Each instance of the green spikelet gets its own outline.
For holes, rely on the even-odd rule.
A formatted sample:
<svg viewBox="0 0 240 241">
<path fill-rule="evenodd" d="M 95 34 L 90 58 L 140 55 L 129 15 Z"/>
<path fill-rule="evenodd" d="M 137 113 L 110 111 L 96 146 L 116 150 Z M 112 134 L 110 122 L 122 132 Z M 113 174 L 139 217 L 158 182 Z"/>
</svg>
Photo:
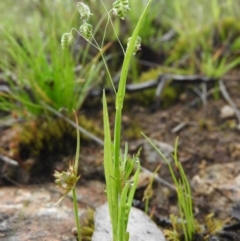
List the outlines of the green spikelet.
<svg viewBox="0 0 240 241">
<path fill-rule="evenodd" d="M 141 37 L 137 36 L 137 38 L 135 42 L 133 55 L 135 55 L 137 51 L 139 51 L 141 48 Z M 127 48 L 129 44 L 130 43 L 131 38 L 132 37 L 128 38 Z"/>
<path fill-rule="evenodd" d="M 72 33 L 64 33 L 62 36 L 61 41 L 61 45 L 63 49 L 65 49 L 69 47 L 73 42 L 74 40 L 74 35 L 73 37 Z"/>
<path fill-rule="evenodd" d="M 79 29 L 81 35 L 85 38 L 89 40 L 91 38 L 92 34 L 92 25 L 89 24 L 85 22 L 85 23 L 82 24 Z"/>
<path fill-rule="evenodd" d="M 87 5 L 82 2 L 78 2 L 77 4 L 77 8 L 80 14 L 81 18 L 84 22 L 87 22 L 92 14 L 91 15 L 90 8 L 87 6 L 89 5 Z"/>
<path fill-rule="evenodd" d="M 123 21 L 126 15 L 128 10 L 130 10 L 128 0 L 116 0 L 113 4 L 113 14 L 119 16 Z"/>
</svg>

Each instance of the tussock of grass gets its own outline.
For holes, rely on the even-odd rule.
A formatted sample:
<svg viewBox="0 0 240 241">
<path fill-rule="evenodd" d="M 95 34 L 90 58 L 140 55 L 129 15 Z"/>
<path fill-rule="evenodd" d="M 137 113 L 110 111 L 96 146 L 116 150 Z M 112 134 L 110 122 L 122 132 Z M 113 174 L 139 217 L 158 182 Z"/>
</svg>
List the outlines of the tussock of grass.
<svg viewBox="0 0 240 241">
<path fill-rule="evenodd" d="M 17 111 L 19 115 L 25 118 L 48 114 L 40 102 L 44 102 L 57 109 L 64 108 L 71 110 L 80 108 L 91 86 L 97 82 L 102 65 L 97 58 L 92 61 L 85 62 L 87 54 L 88 48 L 81 48 L 77 54 L 74 54 L 70 51 L 62 51 L 60 44 L 61 34 L 77 20 L 77 11 L 71 11 L 73 8 L 69 1 L 35 1 L 35 2 L 24 0 L 21 4 L 17 4 L 13 1 L 9 1 L 3 7 L 4 11 L 0 18 L 2 20 L 1 25 L 0 38 L 3 39 L 0 49 L 1 56 L 0 63 L 0 69 L 3 73 L 3 78 L 9 86 L 10 92 L 1 93 L 0 98 L 0 109 L 8 111 Z M 80 66 L 78 62 L 79 57 L 85 53 Z M 75 70 L 77 66 L 80 71 Z M 24 116 L 23 113 L 29 114 Z"/>
</svg>

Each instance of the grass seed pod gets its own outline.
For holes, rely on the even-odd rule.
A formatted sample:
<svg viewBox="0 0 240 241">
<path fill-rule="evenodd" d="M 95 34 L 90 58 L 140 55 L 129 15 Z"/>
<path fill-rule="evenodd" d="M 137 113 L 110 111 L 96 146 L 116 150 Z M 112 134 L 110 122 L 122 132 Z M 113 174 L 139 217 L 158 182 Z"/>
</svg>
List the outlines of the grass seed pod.
<svg viewBox="0 0 240 241">
<path fill-rule="evenodd" d="M 78 2 L 77 4 L 77 8 L 80 14 L 81 18 L 82 20 L 83 18 L 83 21 L 87 22 L 92 14 L 91 15 L 90 8 L 87 6 L 89 5 L 87 5 L 82 2 Z"/>
<path fill-rule="evenodd" d="M 113 4 L 113 13 L 114 15 L 118 15 L 123 21 L 126 15 L 128 10 L 130 10 L 128 0 L 116 0 Z"/>
<path fill-rule="evenodd" d="M 89 24 L 85 22 L 86 23 L 84 23 L 80 26 L 79 31 L 82 36 L 88 40 L 91 38 L 92 34 L 92 25 Z"/>
<path fill-rule="evenodd" d="M 141 48 L 141 37 L 137 36 L 137 38 L 135 42 L 133 54 L 134 56 L 138 50 L 139 51 Z M 128 42 L 127 40 L 128 44 L 127 42 L 127 48 L 130 42 L 131 38 L 132 37 L 128 38 Z"/>
<path fill-rule="evenodd" d="M 74 35 L 73 37 L 72 33 L 64 33 L 62 36 L 61 41 L 61 45 L 63 49 L 65 49 L 69 47 L 73 42 L 74 40 Z"/>
</svg>

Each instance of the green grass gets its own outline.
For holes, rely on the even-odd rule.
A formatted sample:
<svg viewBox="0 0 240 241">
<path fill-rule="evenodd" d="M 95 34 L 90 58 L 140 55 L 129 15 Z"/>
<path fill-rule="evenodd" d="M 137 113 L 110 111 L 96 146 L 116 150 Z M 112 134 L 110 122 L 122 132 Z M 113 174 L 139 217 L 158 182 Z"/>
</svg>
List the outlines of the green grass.
<svg viewBox="0 0 240 241">
<path fill-rule="evenodd" d="M 127 158 L 128 149 L 126 144 L 124 155 L 121 155 L 120 151 L 121 135 L 122 111 L 124 102 L 126 86 L 126 82 L 131 59 L 135 50 L 135 46 L 142 23 L 144 23 L 146 13 L 151 1 L 149 1 L 142 14 L 132 35 L 127 48 L 122 67 L 118 89 L 116 96 L 115 106 L 116 110 L 115 119 L 114 136 L 112 144 L 111 138 L 107 107 L 105 94 L 103 94 L 104 131 L 104 164 L 106 183 L 106 188 L 110 215 L 113 233 L 113 241 L 128 241 L 129 235 L 127 232 L 127 226 L 129 214 L 132 204 L 134 194 L 137 186 L 137 182 L 140 170 L 140 163 L 138 159 L 139 153 L 134 158 Z M 137 165 L 137 169 L 132 180 L 132 186 L 130 183 L 129 177 L 132 172 L 134 165 Z"/>
<path fill-rule="evenodd" d="M 90 87 L 97 84 L 102 66 L 102 62 L 98 58 L 88 61 L 87 45 L 74 52 L 62 51 L 60 44 L 61 34 L 73 24 L 77 22 L 77 10 L 73 11 L 72 4 L 68 1 L 38 1 L 34 2 L 25 0 L 19 7 L 14 6 L 14 1 L 9 1 L 7 6 L 3 6 L 5 15 L 0 16 L 2 17 L 0 38 L 3 39 L 0 49 L 1 56 L 0 63 L 0 69 L 3 73 L 4 79 L 9 85 L 11 92 L 0 95 L 0 109 L 8 111 L 18 111 L 19 115 L 26 113 L 31 116 L 46 115 L 47 111 L 43 107 L 42 102 L 46 103 L 56 109 L 65 108 L 69 111 L 73 109 L 78 110 L 85 99 Z M 11 2 L 14 7 L 12 11 L 16 14 L 11 13 Z M 80 71 L 75 69 L 80 67 Z M 81 62 L 78 61 L 81 56 Z M 84 53 L 86 57 L 83 57 Z"/>
<path fill-rule="evenodd" d="M 168 1 L 164 0 L 154 1 L 150 7 L 145 19 L 144 25 L 139 34 L 142 35 L 143 43 L 153 49 L 153 50 L 166 56 L 164 65 L 168 67 L 184 70 L 190 74 L 198 74 L 216 78 L 220 78 L 233 69 L 239 66 L 240 62 L 239 54 L 240 42 L 240 2 L 233 0 L 224 1 L 218 0 L 209 1 L 207 0 L 199 0 L 193 1 L 189 0 L 177 1 Z M 133 30 L 138 18 L 138 11 L 133 11 L 136 9 L 140 10 L 144 8 L 145 1 L 132 0 L 129 2 L 131 10 L 124 21 L 117 19 L 113 20 L 116 31 L 120 36 L 122 42 L 126 43 L 128 34 Z M 132 63 L 132 67 L 130 71 L 129 75 L 133 81 L 137 82 L 139 78 L 139 63 Z M 160 41 L 162 36 L 171 30 L 175 30 L 175 36 L 168 41 L 164 42 Z M 107 38 L 111 40 L 116 40 L 110 27 L 108 30 Z M 101 11 L 97 16 L 103 15 Z M 108 0 L 105 4 L 109 4 Z"/>
<path fill-rule="evenodd" d="M 79 26 L 78 10 L 70 0 L 52 1 L 41 0 L 35 1 L 23 0 L 21 5 L 11 0 L 0 3 L 1 12 L 0 21 L 0 38 L 2 39 L 0 47 L 0 69 L 3 73 L 3 78 L 11 86 L 11 93 L 0 93 L 0 109 L 12 112 L 18 110 L 19 114 L 31 116 L 48 114 L 40 102 L 44 102 L 56 109 L 65 108 L 69 110 L 74 109 L 80 109 L 89 89 L 99 81 L 105 80 L 109 74 L 117 73 L 120 67 L 117 63 L 119 54 L 112 51 L 108 54 L 107 64 L 112 72 L 100 78 L 98 77 L 103 69 L 103 64 L 98 58 L 92 63 L 88 43 L 76 50 L 74 55 L 68 51 L 61 51 L 59 44 L 62 33 L 67 31 L 73 26 Z M 158 52 L 162 52 L 166 57 L 165 65 L 174 67 L 176 69 L 184 69 L 188 72 L 218 78 L 227 73 L 240 64 L 239 50 L 240 46 L 240 3 L 235 0 L 222 1 L 218 0 L 209 1 L 205 0 L 161 1 L 153 0 L 139 34 L 143 38 L 143 43 Z M 98 45 L 102 47 L 110 41 L 116 41 L 119 36 L 123 44 L 127 43 L 128 37 L 134 29 L 138 20 L 138 13 L 144 9 L 146 1 L 131 0 L 129 3 L 131 10 L 124 21 L 116 17 L 112 17 L 113 30 L 110 21 L 106 30 L 105 26 L 109 18 L 104 7 L 99 8 L 98 0 L 93 0 L 88 3 L 94 13 L 91 17 L 91 23 L 94 27 L 93 32 L 95 39 L 100 43 L 102 39 L 101 31 L 96 30 L 105 28 L 105 41 Z M 138 70 L 138 63 L 132 61 L 129 76 L 137 80 L 139 75 Z M 171 29 L 176 31 L 175 37 L 166 42 L 160 42 L 161 37 Z M 107 9 L 111 8 L 112 1 L 103 1 Z M 81 66 L 81 71 L 74 71 L 75 67 Z"/>
<path fill-rule="evenodd" d="M 123 48 L 124 54 L 124 60 L 123 60 L 119 83 L 117 91 L 113 88 L 116 95 L 115 98 L 115 107 L 116 111 L 115 116 L 114 136 L 112 141 L 106 96 L 103 90 L 103 111 L 104 133 L 104 166 L 106 185 L 106 192 L 108 201 L 109 213 L 112 226 L 112 235 L 113 241 L 128 241 L 130 235 L 127 231 L 128 219 L 134 196 L 137 186 L 138 179 L 140 171 L 140 163 L 139 159 L 140 149 L 135 156 L 130 157 L 128 153 L 128 146 L 126 143 L 124 153 L 121 153 L 121 137 L 122 111 L 124 103 L 127 77 L 130 64 L 133 55 L 139 50 L 141 39 L 138 35 L 144 21 L 151 0 L 149 0 L 143 11 L 135 28 L 129 39 L 125 51 Z M 73 32 L 76 32 L 80 35 L 85 38 L 85 40 L 98 49 L 101 55 L 111 82 L 112 80 L 103 52 L 103 44 L 98 43 L 92 32 L 93 26 L 89 23 L 91 15 L 92 15 L 88 6 L 84 3 L 80 2 L 78 5 L 78 9 L 82 20 L 82 24 L 79 31 L 72 27 L 70 31 L 63 34 L 61 44 L 64 50 L 68 48 L 73 42 Z M 54 176 L 55 176 L 57 184 L 61 187 L 62 185 L 62 179 L 64 178 L 64 188 L 66 183 L 74 181 L 73 185 L 66 189 L 66 193 L 73 189 L 73 196 L 75 183 L 78 179 L 77 174 L 78 167 L 74 166 L 71 164 L 67 172 L 55 172 Z M 122 3 L 118 0 L 113 3 L 113 7 L 110 11 L 106 11 L 109 21 L 111 22 L 111 18 L 110 14 L 113 10 L 122 20 L 129 10 L 127 2 Z M 80 228 L 78 222 L 76 222 L 78 226 L 78 234 L 80 234 Z M 77 160 L 78 151 L 77 151 L 75 163 L 78 165 Z M 103 43 L 106 32 L 103 32 Z M 79 136 L 78 138 L 78 148 L 79 146 Z M 80 236 L 78 240 L 82 240 Z M 106 8 L 102 2 L 103 5 L 106 10 Z"/>
<path fill-rule="evenodd" d="M 178 159 L 178 150 L 177 152 L 178 144 L 178 138 L 176 139 L 173 157 L 174 161 L 173 166 L 170 162 L 164 155 L 161 151 L 148 137 L 143 134 L 146 139 L 164 160 L 168 166 L 172 178 L 175 185 L 178 199 L 178 203 L 180 218 L 181 218 L 179 222 L 175 216 L 171 215 L 171 220 L 173 227 L 173 231 L 168 232 L 168 236 L 172 238 L 169 240 L 179 241 L 182 233 L 179 233 L 179 228 L 175 227 L 181 225 L 181 229 L 184 236 L 184 241 L 192 241 L 193 236 L 196 231 L 194 215 L 193 210 L 192 197 L 190 185 L 184 170 L 181 164 Z"/>
<path fill-rule="evenodd" d="M 240 61 L 237 48 L 233 46 L 239 46 L 240 23 L 239 25 L 240 16 L 239 11 L 240 7 L 240 3 L 234 0 L 224 1 L 215 0 L 211 1 L 195 1 L 185 0 L 183 1 L 167 1 L 169 5 L 168 12 L 168 16 L 164 16 L 163 21 L 164 21 L 170 24 L 168 25 L 176 31 L 176 36 L 171 50 L 170 50 L 168 59 L 166 63 L 172 65 L 188 69 L 197 74 L 207 75 L 206 76 L 219 78 L 230 70 L 239 65 Z"/>
</svg>

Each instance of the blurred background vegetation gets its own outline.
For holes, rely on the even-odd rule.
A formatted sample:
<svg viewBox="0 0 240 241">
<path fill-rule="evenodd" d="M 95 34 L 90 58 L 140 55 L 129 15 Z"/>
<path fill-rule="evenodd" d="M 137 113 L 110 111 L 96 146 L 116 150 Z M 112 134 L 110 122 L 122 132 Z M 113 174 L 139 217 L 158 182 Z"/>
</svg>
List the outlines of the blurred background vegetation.
<svg viewBox="0 0 240 241">
<path fill-rule="evenodd" d="M 107 76 L 101 59 L 96 50 L 80 37 L 76 36 L 74 44 L 70 50 L 62 50 L 60 43 L 61 35 L 74 27 L 78 29 L 80 25 L 80 18 L 76 6 L 76 1 L 70 0 L 24 0 L 17 2 L 12 0 L 0 1 L 1 14 L 0 19 L 0 37 L 1 41 L 0 48 L 0 80 L 2 85 L 0 95 L 0 109 L 9 112 L 17 112 L 19 116 L 27 118 L 36 117 L 40 115 L 50 115 L 43 105 L 45 103 L 57 109 L 63 108 L 79 110 L 91 89 L 99 84 L 106 85 L 105 80 Z M 129 79 L 133 82 L 145 81 L 149 78 L 156 78 L 160 72 L 171 73 L 198 74 L 218 78 L 240 64 L 240 2 L 236 0 L 180 0 L 155 0 L 152 4 L 140 34 L 142 38 L 142 49 L 133 60 Z M 139 16 L 147 1 L 143 0 L 129 0 L 130 8 L 127 18 L 123 21 L 113 17 L 113 22 L 117 33 L 124 47 L 135 26 Z M 116 77 L 122 67 L 119 60 L 123 54 L 116 40 L 116 37 L 109 23 L 106 33 L 104 44 L 110 44 L 105 53 L 112 76 Z M 90 21 L 93 26 L 95 39 L 101 43 L 107 20 L 107 13 L 99 0 L 89 0 L 85 2 L 90 6 L 93 15 Z M 151 71 L 151 76 L 145 74 L 146 78 L 142 78 L 142 73 L 154 68 L 157 71 Z M 108 0 L 103 2 L 110 11 L 113 1 Z"/>
</svg>

